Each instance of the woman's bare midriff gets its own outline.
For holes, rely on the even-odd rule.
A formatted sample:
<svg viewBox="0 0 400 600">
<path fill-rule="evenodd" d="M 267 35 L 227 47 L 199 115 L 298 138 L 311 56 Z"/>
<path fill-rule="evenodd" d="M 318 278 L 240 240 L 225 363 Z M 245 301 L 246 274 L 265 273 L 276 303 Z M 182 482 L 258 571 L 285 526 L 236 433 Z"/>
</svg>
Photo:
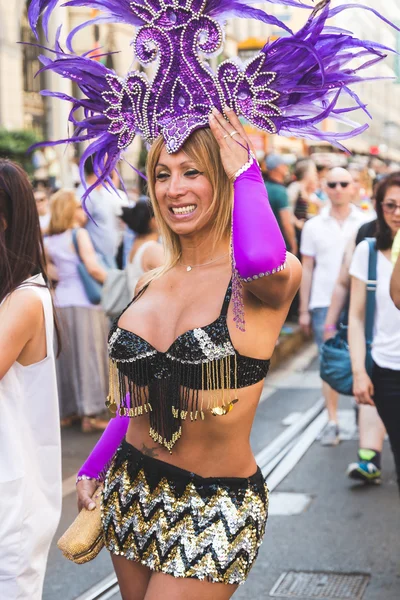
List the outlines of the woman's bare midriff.
<svg viewBox="0 0 400 600">
<path fill-rule="evenodd" d="M 149 420 L 147 415 L 131 419 L 126 438 L 127 442 L 139 450 L 144 454 L 194 473 L 204 477 L 250 477 L 256 472 L 257 466 L 250 445 L 250 433 L 256 411 L 263 387 L 263 381 L 252 386 L 238 391 L 239 402 L 235 404 L 233 410 L 224 416 L 215 416 L 209 411 L 205 411 L 205 419 L 195 421 L 187 420 L 182 422 L 182 435 L 172 449 L 172 454 L 165 448 L 153 441 L 149 434 Z"/>
</svg>

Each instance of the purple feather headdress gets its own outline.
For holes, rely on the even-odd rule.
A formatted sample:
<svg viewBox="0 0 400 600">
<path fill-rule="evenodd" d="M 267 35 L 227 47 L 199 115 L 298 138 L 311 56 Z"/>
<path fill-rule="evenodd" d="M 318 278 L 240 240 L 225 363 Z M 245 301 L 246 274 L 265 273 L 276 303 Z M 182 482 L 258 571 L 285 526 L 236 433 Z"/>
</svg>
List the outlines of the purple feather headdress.
<svg viewBox="0 0 400 600">
<path fill-rule="evenodd" d="M 42 93 L 72 102 L 72 108 L 69 119 L 76 131 L 69 139 L 51 143 L 90 141 L 81 161 L 92 155 L 98 182 L 106 182 L 125 149 L 130 145 L 137 134 L 150 143 L 162 134 L 168 151 L 172 153 L 180 149 L 193 131 L 208 126 L 208 116 L 213 105 L 221 111 L 226 104 L 253 125 L 270 133 L 326 140 L 338 146 L 344 140 L 364 131 L 367 126 L 358 127 L 346 118 L 347 114 L 359 108 L 367 112 L 366 107 L 349 86 L 364 80 L 361 70 L 383 59 L 391 49 L 377 43 L 358 39 L 349 32 L 326 25 L 329 18 L 348 8 L 369 9 L 386 22 L 374 9 L 356 4 L 331 9 L 329 0 L 323 0 L 314 9 L 303 28 L 294 33 L 274 17 L 252 6 L 252 0 L 69 0 L 63 6 L 88 6 L 102 10 L 98 22 L 123 22 L 139 27 L 133 42 L 135 57 L 145 66 L 158 60 L 157 73 L 151 82 L 144 73 L 133 71 L 123 78 L 87 55 L 78 56 L 73 53 L 73 37 L 86 23 L 72 31 L 67 40 L 67 53 L 62 49 L 57 40 L 53 59 L 42 56 L 43 70 L 50 70 L 74 81 L 82 92 L 79 99 L 49 91 Z M 233 60 L 223 61 L 215 74 L 203 59 L 221 51 L 224 38 L 222 20 L 231 15 L 259 19 L 266 23 L 282 26 L 291 33 L 266 45 L 256 56 L 245 65 Z M 59 0 L 32 0 L 29 10 L 30 24 L 35 32 L 41 15 L 46 30 L 49 17 Z M 354 128 L 344 133 L 322 132 L 317 126 L 328 117 L 341 121 Z M 272 3 L 307 8 L 314 8 L 298 0 L 264 0 Z M 338 99 L 347 95 L 350 105 L 338 107 Z M 78 109 L 83 109 L 83 117 L 77 117 Z"/>
</svg>

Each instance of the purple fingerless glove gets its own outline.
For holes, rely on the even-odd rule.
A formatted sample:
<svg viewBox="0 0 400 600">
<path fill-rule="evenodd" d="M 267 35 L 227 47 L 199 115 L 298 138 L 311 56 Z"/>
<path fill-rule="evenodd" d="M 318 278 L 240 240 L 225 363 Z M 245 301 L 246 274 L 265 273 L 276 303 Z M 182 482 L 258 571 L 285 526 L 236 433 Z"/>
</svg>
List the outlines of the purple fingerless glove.
<svg viewBox="0 0 400 600">
<path fill-rule="evenodd" d="M 115 418 L 111 419 L 107 427 L 87 459 L 78 472 L 77 481 L 81 479 L 95 479 L 99 481 L 103 480 L 106 472 L 115 453 L 126 434 L 130 420 L 129 417 L 121 416 L 117 415 Z"/>
<path fill-rule="evenodd" d="M 249 161 L 239 171 L 234 182 L 234 202 L 232 220 L 232 260 L 233 282 L 232 292 L 234 320 L 239 330 L 245 331 L 245 323 L 243 293 L 243 282 L 249 282 L 285 269 L 286 253 L 286 246 L 277 222 L 270 205 L 265 185 L 257 162 L 249 152 Z"/>
<path fill-rule="evenodd" d="M 257 161 L 251 157 L 248 163 L 241 169 L 234 183 L 233 234 L 233 254 L 235 267 L 242 281 L 248 282 L 281 270 L 285 267 L 286 255 L 286 247 L 285 242 L 269 202 L 266 188 Z"/>
</svg>

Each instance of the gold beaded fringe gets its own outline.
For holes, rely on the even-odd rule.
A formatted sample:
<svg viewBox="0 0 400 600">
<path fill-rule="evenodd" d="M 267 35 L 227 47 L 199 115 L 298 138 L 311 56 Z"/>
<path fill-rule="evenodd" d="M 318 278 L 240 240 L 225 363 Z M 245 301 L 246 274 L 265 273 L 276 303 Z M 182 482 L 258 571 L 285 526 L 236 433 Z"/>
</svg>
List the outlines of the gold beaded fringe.
<svg viewBox="0 0 400 600">
<path fill-rule="evenodd" d="M 109 393 L 106 404 L 113 416 L 117 414 L 133 418 L 149 413 L 150 423 L 149 434 L 154 441 L 167 448 L 170 452 L 182 433 L 181 423 L 188 418 L 192 421 L 205 420 L 205 411 L 209 411 L 215 416 L 223 416 L 229 413 L 237 401 L 237 356 L 236 352 L 215 360 L 211 360 L 197 364 L 174 360 L 171 377 L 164 377 L 150 383 L 147 374 L 147 359 L 125 362 L 109 359 Z M 204 394 L 208 394 L 207 401 Z"/>
</svg>

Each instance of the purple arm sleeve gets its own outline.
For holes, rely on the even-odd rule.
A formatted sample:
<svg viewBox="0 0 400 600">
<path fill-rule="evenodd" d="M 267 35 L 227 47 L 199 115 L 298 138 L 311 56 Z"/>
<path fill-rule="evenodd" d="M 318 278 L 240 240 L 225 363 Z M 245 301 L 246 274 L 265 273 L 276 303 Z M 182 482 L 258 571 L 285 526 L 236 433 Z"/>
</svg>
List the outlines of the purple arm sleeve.
<svg viewBox="0 0 400 600">
<path fill-rule="evenodd" d="M 233 234 L 233 252 L 236 269 L 241 279 L 249 282 L 254 279 L 280 271 L 285 267 L 286 253 L 286 246 L 277 222 L 270 205 L 265 185 L 256 160 L 250 158 L 251 164 L 247 163 L 240 171 L 234 183 Z"/>
<path fill-rule="evenodd" d="M 125 436 L 127 431 L 130 419 L 129 417 L 121 416 L 118 415 L 110 421 L 106 429 L 78 473 L 78 478 L 91 478 L 99 480 L 103 479 L 106 471 L 118 447 Z"/>
</svg>

